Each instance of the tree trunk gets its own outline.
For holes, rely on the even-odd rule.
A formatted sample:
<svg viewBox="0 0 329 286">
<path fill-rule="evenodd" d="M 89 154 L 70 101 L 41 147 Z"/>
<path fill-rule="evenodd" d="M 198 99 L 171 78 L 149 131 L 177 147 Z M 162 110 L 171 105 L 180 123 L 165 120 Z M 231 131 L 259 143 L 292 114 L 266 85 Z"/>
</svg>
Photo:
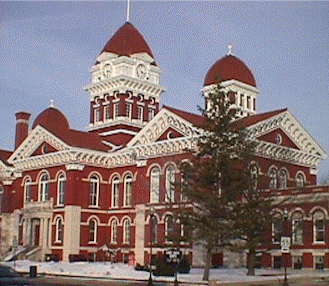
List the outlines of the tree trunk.
<svg viewBox="0 0 329 286">
<path fill-rule="evenodd" d="M 247 265 L 248 270 L 247 275 L 248 276 L 255 276 L 255 263 L 256 253 L 255 248 L 250 248 L 249 251 L 249 258 L 247 262 L 248 262 Z"/>
<path fill-rule="evenodd" d="M 203 281 L 208 281 L 209 279 L 209 273 L 211 265 L 211 261 L 212 249 L 211 247 L 207 247 L 206 258 L 205 264 L 203 277 Z"/>
</svg>

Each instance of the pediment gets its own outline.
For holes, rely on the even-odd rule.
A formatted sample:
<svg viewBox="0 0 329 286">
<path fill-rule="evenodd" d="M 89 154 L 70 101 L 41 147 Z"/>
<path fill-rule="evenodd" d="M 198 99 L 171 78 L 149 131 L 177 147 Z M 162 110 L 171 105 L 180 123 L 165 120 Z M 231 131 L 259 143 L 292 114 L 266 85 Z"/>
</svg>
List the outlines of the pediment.
<svg viewBox="0 0 329 286">
<path fill-rule="evenodd" d="M 296 149 L 300 149 L 293 141 L 281 128 L 278 128 L 266 134 L 257 137 L 258 140 L 277 144 L 286 147 Z"/>
<path fill-rule="evenodd" d="M 297 149 L 303 152 L 317 157 L 322 160 L 326 158 L 327 156 L 326 152 L 321 148 L 308 132 L 287 109 L 286 111 L 282 112 L 264 120 L 257 122 L 252 125 L 248 127 L 250 136 L 251 136 L 259 140 L 279 145 L 274 139 L 278 133 L 282 136 L 283 141 L 281 142 L 286 145 L 280 145 L 290 148 Z"/>
<path fill-rule="evenodd" d="M 165 108 L 164 108 L 133 138 L 127 145 L 128 147 L 151 144 L 158 141 L 171 140 L 181 137 L 192 137 L 198 134 L 198 130 L 194 127 L 192 123 L 184 119 L 173 112 Z M 173 138 L 167 137 L 170 131 L 174 136 Z"/>
<path fill-rule="evenodd" d="M 17 161 L 31 157 L 36 156 L 40 156 L 46 153 L 68 150 L 70 147 L 59 138 L 42 127 L 42 126 L 38 125 L 14 152 L 7 161 L 12 164 Z"/>
</svg>

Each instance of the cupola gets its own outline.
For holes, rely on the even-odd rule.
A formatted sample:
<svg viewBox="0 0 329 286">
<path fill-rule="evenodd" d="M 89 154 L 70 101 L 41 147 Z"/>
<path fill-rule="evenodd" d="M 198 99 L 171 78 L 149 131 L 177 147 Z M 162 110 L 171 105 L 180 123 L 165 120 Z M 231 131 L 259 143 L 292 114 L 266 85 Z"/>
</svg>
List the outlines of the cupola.
<svg viewBox="0 0 329 286">
<path fill-rule="evenodd" d="M 88 131 L 96 131 L 102 134 L 107 135 L 119 126 L 121 130 L 128 129 L 131 134 L 138 132 L 145 124 L 155 116 L 159 109 L 159 104 L 161 95 L 165 88 L 160 85 L 160 79 L 161 70 L 156 63 L 152 51 L 143 36 L 130 22 L 126 22 L 107 42 L 97 58 L 96 62 L 91 69 L 91 74 L 92 78 L 91 83 L 85 89 L 89 94 L 91 105 L 90 123 L 88 127 Z"/>
<path fill-rule="evenodd" d="M 209 92 L 213 91 L 219 82 L 225 90 L 233 92 L 233 100 L 232 95 L 230 99 L 234 101 L 234 105 L 239 108 L 238 117 L 244 117 L 250 115 L 256 114 L 256 99 L 259 92 L 256 86 L 255 78 L 248 66 L 243 61 L 232 54 L 232 47 L 229 45 L 229 53 L 214 63 L 207 73 L 205 77 L 203 91 L 206 97 Z"/>
</svg>

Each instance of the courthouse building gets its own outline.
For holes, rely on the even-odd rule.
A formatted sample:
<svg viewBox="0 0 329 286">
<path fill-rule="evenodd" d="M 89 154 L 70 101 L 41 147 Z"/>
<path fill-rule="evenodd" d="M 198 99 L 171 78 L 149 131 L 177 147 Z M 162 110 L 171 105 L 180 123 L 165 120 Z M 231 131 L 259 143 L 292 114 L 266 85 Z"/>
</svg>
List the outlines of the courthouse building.
<svg viewBox="0 0 329 286">
<path fill-rule="evenodd" d="M 165 106 L 160 107 L 162 94 L 167 90 L 160 84 L 161 70 L 148 44 L 139 31 L 127 21 L 107 42 L 102 51 L 95 51 L 95 62 L 91 69 L 91 82 L 83 88 L 89 93 L 90 105 L 90 121 L 86 132 L 72 129 L 67 117 L 52 104 L 38 115 L 34 122 L 30 122 L 30 113 L 22 110 L 16 113 L 15 149 L 11 151 L 0 150 L 0 218 L 1 224 L 0 253 L 2 259 L 10 259 L 14 249 L 19 257 L 34 260 L 43 260 L 50 257 L 65 261 L 73 257 L 100 260 L 111 259 L 144 265 L 149 263 L 150 249 L 150 208 L 155 210 L 152 236 L 153 254 L 161 253 L 171 247 L 165 236 L 174 227 L 172 208 L 182 203 L 187 198 L 171 189 L 172 183 L 181 180 L 179 164 L 191 156 L 183 151 L 193 147 L 200 131 L 194 126 L 202 121 L 202 116 Z M 211 91 L 221 78 L 223 86 L 235 94 L 234 104 L 240 108 L 239 119 L 247 126 L 250 135 L 257 141 L 257 152 L 253 161 L 254 171 L 264 178 L 261 187 L 275 191 L 290 198 L 284 202 L 288 212 L 288 231 L 292 238 L 289 262 L 292 267 L 329 267 L 328 187 L 317 187 L 317 165 L 327 156 L 310 134 L 287 109 L 275 110 L 264 113 L 257 113 L 257 97 L 259 92 L 254 76 L 249 68 L 241 59 L 230 53 L 217 60 L 205 75 L 203 90 L 205 94 Z M 281 259 L 279 238 L 282 227 L 278 221 L 267 234 L 272 242 L 271 249 L 257 257 L 257 262 L 266 267 L 279 267 Z M 204 264 L 204 257 L 194 245 L 185 244 L 181 247 L 195 266 Z M 214 266 L 229 266 L 233 263 L 220 248 L 213 257 Z M 276 209 L 277 215 L 282 217 L 282 209 Z"/>
</svg>

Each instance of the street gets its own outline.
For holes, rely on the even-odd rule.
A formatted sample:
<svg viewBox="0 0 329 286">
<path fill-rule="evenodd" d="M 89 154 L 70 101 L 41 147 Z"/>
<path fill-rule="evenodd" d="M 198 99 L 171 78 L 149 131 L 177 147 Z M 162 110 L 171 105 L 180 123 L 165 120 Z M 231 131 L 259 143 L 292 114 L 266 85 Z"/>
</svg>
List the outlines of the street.
<svg viewBox="0 0 329 286">
<path fill-rule="evenodd" d="M 146 281 L 118 280 L 93 279 L 65 277 L 58 277 L 46 276 L 48 277 L 26 278 L 31 285 L 38 286 L 36 285 L 49 286 L 97 286 L 101 286 L 105 285 L 110 286 L 146 286 L 148 282 Z M 289 280 L 289 286 L 322 286 L 329 285 L 329 277 L 295 277 Z M 224 286 L 282 286 L 282 279 L 275 279 L 275 280 L 260 282 L 219 282 L 215 284 L 210 282 L 209 285 Z M 173 285 L 173 282 L 153 282 L 154 286 L 166 286 Z M 184 286 L 192 285 L 192 283 L 184 282 L 186 283 L 179 283 L 179 285 Z M 203 285 L 207 285 L 206 283 Z"/>
</svg>

